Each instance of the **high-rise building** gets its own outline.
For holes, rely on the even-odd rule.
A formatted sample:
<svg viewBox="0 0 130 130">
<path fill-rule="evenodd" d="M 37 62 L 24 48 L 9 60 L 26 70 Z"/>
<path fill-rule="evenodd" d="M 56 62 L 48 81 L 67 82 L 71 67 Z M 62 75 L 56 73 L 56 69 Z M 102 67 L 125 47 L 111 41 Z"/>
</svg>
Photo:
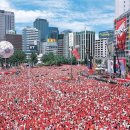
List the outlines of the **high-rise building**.
<svg viewBox="0 0 130 130">
<path fill-rule="evenodd" d="M 69 46 L 69 33 L 73 32 L 70 30 L 65 30 L 60 34 L 64 34 L 64 44 L 63 51 L 63 55 L 65 58 L 69 58 L 70 57 Z"/>
<path fill-rule="evenodd" d="M 14 13 L 13 12 L 3 11 L 5 10 L 0 10 L 0 41 L 5 40 L 5 34 L 6 34 L 11 30 L 15 30 L 15 26 Z"/>
<path fill-rule="evenodd" d="M 64 34 L 59 34 L 58 37 L 58 43 L 57 41 L 58 45 L 58 55 L 64 56 L 63 55 L 64 43 Z"/>
<path fill-rule="evenodd" d="M 11 44 L 12 42 L 12 46 L 13 45 L 15 50 L 22 50 L 22 35 L 18 34 L 6 34 L 5 36 L 5 40 L 10 42 Z"/>
<path fill-rule="evenodd" d="M 128 11 L 129 9 L 130 11 L 130 0 L 115 0 L 115 7 L 116 5 L 115 14 L 116 19 L 117 18 L 122 14 Z"/>
<path fill-rule="evenodd" d="M 103 31 L 100 31 L 99 34 L 99 40 L 98 39 L 95 43 L 95 47 L 97 46 L 97 47 L 101 48 L 99 47 L 100 45 L 101 44 L 96 45 L 98 42 L 100 43 L 105 41 L 106 44 L 107 42 L 107 50 L 106 51 L 108 51 L 108 55 L 107 55 L 109 58 L 113 56 L 114 44 L 114 39 L 115 37 L 114 30 L 107 30 Z M 100 49 L 99 52 L 96 54 L 95 55 L 96 58 L 98 58 L 98 54 L 100 53 Z M 99 50 L 95 50 L 95 54 L 97 51 Z M 104 54 L 105 50 L 103 50 L 104 55 L 105 53 Z"/>
<path fill-rule="evenodd" d="M 59 31 L 57 27 L 49 27 L 49 31 L 48 36 L 49 39 L 56 39 L 57 42 L 58 38 Z"/>
<path fill-rule="evenodd" d="M 82 60 L 84 61 L 86 58 L 88 60 L 93 59 L 94 55 L 95 43 L 95 32 L 91 31 L 90 31 L 84 30 L 86 31 L 76 32 L 75 36 L 76 35 L 74 39 L 76 38 L 75 43 L 76 41 L 75 45 L 79 45 L 79 51 L 81 59 Z"/>
<path fill-rule="evenodd" d="M 48 38 L 48 28 L 49 24 L 47 20 L 45 19 L 41 19 L 39 18 L 35 20 L 34 23 L 33 23 L 35 28 L 39 30 L 40 40 L 42 42 L 46 42 Z"/>
<path fill-rule="evenodd" d="M 43 47 L 43 53 L 42 51 L 43 56 L 44 54 L 53 53 L 55 55 L 57 55 L 58 47 L 57 42 L 50 42 L 52 43 L 47 42 L 43 42 L 42 46 L 43 45 L 42 49 Z"/>
<path fill-rule="evenodd" d="M 95 58 L 102 59 L 106 58 L 108 55 L 108 50 L 107 45 L 108 43 L 108 39 L 104 38 L 100 39 L 95 41 Z"/>
<path fill-rule="evenodd" d="M 126 12 L 121 15 L 116 19 L 115 19 L 114 23 L 115 27 L 115 49 L 116 47 L 115 53 L 118 54 L 119 59 L 124 59 L 126 60 L 126 64 L 130 66 L 130 10 Z"/>
<path fill-rule="evenodd" d="M 30 27 L 25 27 L 27 28 L 24 28 L 22 32 L 23 33 L 22 37 L 23 35 L 22 39 L 23 37 L 23 43 L 22 48 L 23 46 L 23 51 L 28 55 L 32 53 L 32 51 L 38 52 L 37 51 L 37 44 L 39 41 L 39 33 L 38 29 Z"/>
</svg>

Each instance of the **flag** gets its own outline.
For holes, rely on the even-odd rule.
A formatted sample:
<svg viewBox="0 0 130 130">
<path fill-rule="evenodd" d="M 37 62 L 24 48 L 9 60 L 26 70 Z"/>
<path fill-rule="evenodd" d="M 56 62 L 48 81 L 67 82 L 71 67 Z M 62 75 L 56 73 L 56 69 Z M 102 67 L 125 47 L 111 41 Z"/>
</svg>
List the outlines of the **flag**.
<svg viewBox="0 0 130 130">
<path fill-rule="evenodd" d="M 73 51 L 72 49 L 72 53 L 77 60 L 81 59 L 80 58 L 80 54 L 78 53 L 78 49 L 76 47 Z"/>
</svg>

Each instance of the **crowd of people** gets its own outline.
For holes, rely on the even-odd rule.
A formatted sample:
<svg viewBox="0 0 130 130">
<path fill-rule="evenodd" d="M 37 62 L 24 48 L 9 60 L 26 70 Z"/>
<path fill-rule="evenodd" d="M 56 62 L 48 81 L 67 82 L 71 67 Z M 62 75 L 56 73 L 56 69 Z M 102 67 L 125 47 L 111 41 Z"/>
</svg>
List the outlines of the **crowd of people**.
<svg viewBox="0 0 130 130">
<path fill-rule="evenodd" d="M 22 68 L 19 72 L 1 76 L 0 79 L 0 130 L 130 130 L 130 87 L 121 86 L 120 84 L 111 84 L 87 78 L 86 76 L 82 76 L 80 72 L 87 71 L 87 68 L 84 66 L 73 66 L 71 74 L 71 67 L 68 65 L 65 65 L 58 67 L 55 66 L 51 67 L 25 68 Z M 73 74 L 73 77 L 69 76 Z"/>
</svg>

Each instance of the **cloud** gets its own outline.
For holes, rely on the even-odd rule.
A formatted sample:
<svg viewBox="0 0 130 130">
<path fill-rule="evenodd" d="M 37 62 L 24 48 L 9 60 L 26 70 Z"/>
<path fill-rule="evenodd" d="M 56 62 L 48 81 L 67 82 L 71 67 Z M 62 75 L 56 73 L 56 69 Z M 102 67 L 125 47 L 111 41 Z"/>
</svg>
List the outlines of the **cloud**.
<svg viewBox="0 0 130 130">
<path fill-rule="evenodd" d="M 29 24 L 29 22 L 31 26 L 33 22 L 38 17 L 46 19 L 49 21 L 50 26 L 55 26 L 60 27 L 58 28 L 62 30 L 65 29 L 70 29 L 75 31 L 79 31 L 84 29 L 85 27 L 89 30 L 100 30 L 101 27 L 112 28 L 113 24 L 114 16 L 113 10 L 113 6 L 110 4 L 111 5 L 106 5 L 101 8 L 94 6 L 91 7 L 93 8 L 86 8 L 86 10 L 82 11 L 80 9 L 76 10 L 75 9 L 76 4 L 73 4 L 74 2 L 76 3 L 75 0 L 57 0 L 59 1 L 53 0 L 34 0 L 30 1 L 24 0 L 2 0 L 0 6 L 0 8 L 5 10 L 12 11 L 15 13 L 15 17 L 16 25 L 22 27 L 15 27 L 20 29 L 20 28 Z M 26 11 L 24 7 L 25 7 L 26 5 Z M 34 5 L 36 7 L 33 9 Z M 106 11 L 107 9 L 108 11 L 108 12 Z"/>
<path fill-rule="evenodd" d="M 11 10 L 11 8 L 10 4 L 8 0 L 0 0 L 0 9 L 3 10 Z"/>
<path fill-rule="evenodd" d="M 70 6 L 70 4 L 69 0 L 56 0 L 58 1 L 54 0 L 44 0 L 46 1 L 40 0 L 35 0 L 37 1 L 33 1 L 32 4 L 35 4 L 42 7 L 52 8 L 52 9 L 56 8 L 59 9 L 57 8 L 61 9 L 59 8 L 66 9 Z"/>
<path fill-rule="evenodd" d="M 75 22 L 77 21 L 73 22 L 67 22 L 69 23 L 62 21 L 61 22 L 53 23 L 52 21 L 52 25 L 54 25 L 58 26 L 62 28 L 62 30 L 66 29 L 70 29 L 75 32 L 77 31 L 81 31 L 86 29 L 87 30 L 93 30 L 93 28 L 89 26 L 88 26 L 83 22 Z"/>
<path fill-rule="evenodd" d="M 46 18 L 51 17 L 54 15 L 50 12 L 37 10 L 33 11 L 33 10 L 28 11 L 20 10 L 16 11 L 14 10 L 16 17 L 16 22 L 19 23 L 27 23 L 32 22 L 37 18 L 39 18 L 37 17 L 48 19 Z"/>
</svg>

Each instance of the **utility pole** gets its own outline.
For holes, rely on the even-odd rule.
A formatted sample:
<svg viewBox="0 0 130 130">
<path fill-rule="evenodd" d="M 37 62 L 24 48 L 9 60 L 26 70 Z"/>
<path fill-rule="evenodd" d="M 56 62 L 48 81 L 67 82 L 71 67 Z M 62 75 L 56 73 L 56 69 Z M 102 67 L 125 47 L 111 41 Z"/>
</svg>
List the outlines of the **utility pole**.
<svg viewBox="0 0 130 130">
<path fill-rule="evenodd" d="M 93 58 L 91 54 L 90 49 L 86 49 L 86 57 L 87 59 L 87 55 L 88 53 L 88 57 L 90 65 L 90 69 L 92 69 L 92 60 Z"/>
<path fill-rule="evenodd" d="M 70 57 L 71 63 L 70 75 L 71 79 L 73 78 L 72 67 L 72 52 L 73 48 L 72 45 L 69 49 L 70 53 Z"/>
</svg>

